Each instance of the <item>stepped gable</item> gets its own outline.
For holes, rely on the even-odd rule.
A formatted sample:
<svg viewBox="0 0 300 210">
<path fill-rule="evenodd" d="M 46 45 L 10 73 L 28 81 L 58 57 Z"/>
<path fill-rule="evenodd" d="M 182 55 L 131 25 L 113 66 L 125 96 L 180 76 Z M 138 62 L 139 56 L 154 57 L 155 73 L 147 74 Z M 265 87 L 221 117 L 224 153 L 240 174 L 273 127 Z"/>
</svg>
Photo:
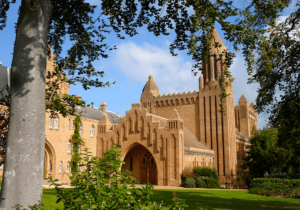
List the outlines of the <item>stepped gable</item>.
<svg viewBox="0 0 300 210">
<path fill-rule="evenodd" d="M 151 75 L 150 74 L 149 78 L 142 91 L 142 94 L 147 91 L 149 91 L 155 96 L 161 95 L 159 93 L 159 90 L 153 79 L 153 76 Z"/>
<path fill-rule="evenodd" d="M 210 150 L 194 136 L 188 129 L 184 127 L 184 147 L 190 147 L 202 149 L 206 150 Z"/>
<path fill-rule="evenodd" d="M 244 95 L 243 93 L 238 102 L 240 103 L 243 102 L 247 102 L 248 104 L 248 101 Z"/>
<path fill-rule="evenodd" d="M 81 114 L 81 117 L 87 118 L 89 119 L 98 120 L 100 121 L 105 115 L 100 109 L 93 107 L 78 107 L 77 106 L 76 111 Z M 106 115 L 109 120 L 112 124 L 118 124 L 120 120 L 120 117 L 115 113 L 110 111 L 106 111 Z"/>
<path fill-rule="evenodd" d="M 211 35 L 213 36 L 213 40 L 212 38 L 211 43 L 213 46 L 210 51 L 211 54 L 217 54 L 215 55 L 221 54 L 224 52 L 222 51 L 227 51 L 227 48 L 224 42 L 223 41 L 215 28 L 214 27 L 211 31 Z M 217 48 L 214 47 L 215 43 L 217 43 L 222 46 Z"/>
</svg>

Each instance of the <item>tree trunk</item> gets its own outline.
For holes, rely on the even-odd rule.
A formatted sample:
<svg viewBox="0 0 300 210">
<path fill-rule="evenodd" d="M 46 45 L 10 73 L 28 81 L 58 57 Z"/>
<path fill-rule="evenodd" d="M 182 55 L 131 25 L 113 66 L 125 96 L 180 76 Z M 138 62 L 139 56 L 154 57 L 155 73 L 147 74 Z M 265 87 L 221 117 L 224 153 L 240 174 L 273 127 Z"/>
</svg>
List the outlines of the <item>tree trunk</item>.
<svg viewBox="0 0 300 210">
<path fill-rule="evenodd" d="M 7 149 L 4 168 L 3 181 L 1 191 L 1 201 L 0 208 L 10 209 L 17 204 L 21 204 L 25 209 L 30 205 L 37 204 L 42 196 L 42 191 L 44 164 L 45 136 L 45 83 L 47 51 L 47 38 L 51 9 L 51 0 L 22 0 L 20 13 L 17 25 L 16 36 L 11 72 L 11 99 L 9 127 L 7 145 Z"/>
</svg>

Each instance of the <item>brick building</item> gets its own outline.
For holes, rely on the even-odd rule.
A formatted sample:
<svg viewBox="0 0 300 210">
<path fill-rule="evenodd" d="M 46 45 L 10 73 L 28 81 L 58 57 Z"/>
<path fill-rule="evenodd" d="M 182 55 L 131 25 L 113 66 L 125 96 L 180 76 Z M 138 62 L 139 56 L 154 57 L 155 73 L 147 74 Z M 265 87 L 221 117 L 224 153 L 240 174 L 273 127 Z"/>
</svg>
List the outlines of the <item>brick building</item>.
<svg viewBox="0 0 300 210">
<path fill-rule="evenodd" d="M 126 110 L 126 115 L 122 117 L 118 114 L 106 110 L 107 104 L 102 102 L 100 109 L 89 107 L 77 107 L 77 112 L 81 114 L 82 121 L 81 134 L 87 148 L 95 155 L 101 157 L 110 147 L 113 143 L 118 144 L 122 154 L 122 158 L 125 162 L 121 168 L 131 171 L 133 176 L 141 183 L 149 182 L 153 184 L 179 186 L 181 181 L 180 177 L 183 170 L 191 170 L 195 166 L 208 166 L 214 168 L 218 171 L 221 183 L 229 183 L 236 174 L 242 158 L 245 153 L 245 148 L 249 143 L 248 139 L 251 134 L 252 126 L 258 128 L 257 115 L 251 102 L 249 106 L 247 99 L 242 95 L 237 106 L 234 106 L 233 91 L 233 84 L 226 89 L 229 94 L 225 103 L 226 115 L 220 115 L 220 95 L 219 73 L 223 68 L 218 61 L 214 60 L 214 55 L 206 66 L 206 74 L 199 77 L 199 90 L 192 92 L 174 94 L 160 95 L 159 90 L 151 74 L 142 91 L 140 103 L 133 103 L 131 110 Z M 74 130 L 73 122 L 75 118 L 72 116 L 51 118 L 49 113 L 46 113 L 45 177 L 51 176 L 65 182 L 69 182 L 68 176 L 70 172 L 71 150 L 70 140 Z M 216 30 L 212 30 L 215 40 L 223 46 L 220 51 L 227 50 Z M 47 70 L 52 70 L 55 57 L 51 54 L 47 62 Z M 69 83 L 62 83 L 60 88 L 62 93 L 69 93 Z M 211 54 L 219 56 L 218 50 L 212 49 Z"/>
</svg>

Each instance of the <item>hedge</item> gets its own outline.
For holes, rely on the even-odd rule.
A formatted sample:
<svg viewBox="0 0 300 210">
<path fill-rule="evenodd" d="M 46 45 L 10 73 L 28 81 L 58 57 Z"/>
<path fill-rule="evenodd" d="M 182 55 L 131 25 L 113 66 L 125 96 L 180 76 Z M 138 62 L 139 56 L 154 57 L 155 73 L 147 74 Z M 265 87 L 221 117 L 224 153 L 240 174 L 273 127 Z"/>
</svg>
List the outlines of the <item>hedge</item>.
<svg viewBox="0 0 300 210">
<path fill-rule="evenodd" d="M 250 192 L 255 193 L 256 193 L 260 190 L 268 191 L 272 191 L 275 193 L 281 194 L 290 193 L 294 193 L 294 192 L 299 190 L 300 188 L 300 180 L 298 179 L 292 179 L 272 178 L 254 178 L 251 183 L 250 188 Z"/>
</svg>

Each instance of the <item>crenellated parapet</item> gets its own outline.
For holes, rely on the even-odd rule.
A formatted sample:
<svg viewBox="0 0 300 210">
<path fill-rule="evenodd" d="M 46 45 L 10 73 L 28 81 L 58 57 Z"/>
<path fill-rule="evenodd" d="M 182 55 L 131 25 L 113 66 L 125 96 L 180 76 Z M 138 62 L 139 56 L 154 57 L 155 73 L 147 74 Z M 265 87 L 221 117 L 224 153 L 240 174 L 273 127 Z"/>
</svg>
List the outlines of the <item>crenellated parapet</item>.
<svg viewBox="0 0 300 210">
<path fill-rule="evenodd" d="M 198 92 L 196 91 L 192 91 L 194 92 L 189 91 L 187 94 L 186 92 L 180 93 L 180 92 L 176 94 L 176 93 L 165 95 L 167 94 L 159 95 L 156 97 L 154 99 L 155 102 L 154 107 L 158 108 L 159 107 L 176 106 L 183 105 L 187 105 L 196 103 L 198 99 Z"/>
</svg>

